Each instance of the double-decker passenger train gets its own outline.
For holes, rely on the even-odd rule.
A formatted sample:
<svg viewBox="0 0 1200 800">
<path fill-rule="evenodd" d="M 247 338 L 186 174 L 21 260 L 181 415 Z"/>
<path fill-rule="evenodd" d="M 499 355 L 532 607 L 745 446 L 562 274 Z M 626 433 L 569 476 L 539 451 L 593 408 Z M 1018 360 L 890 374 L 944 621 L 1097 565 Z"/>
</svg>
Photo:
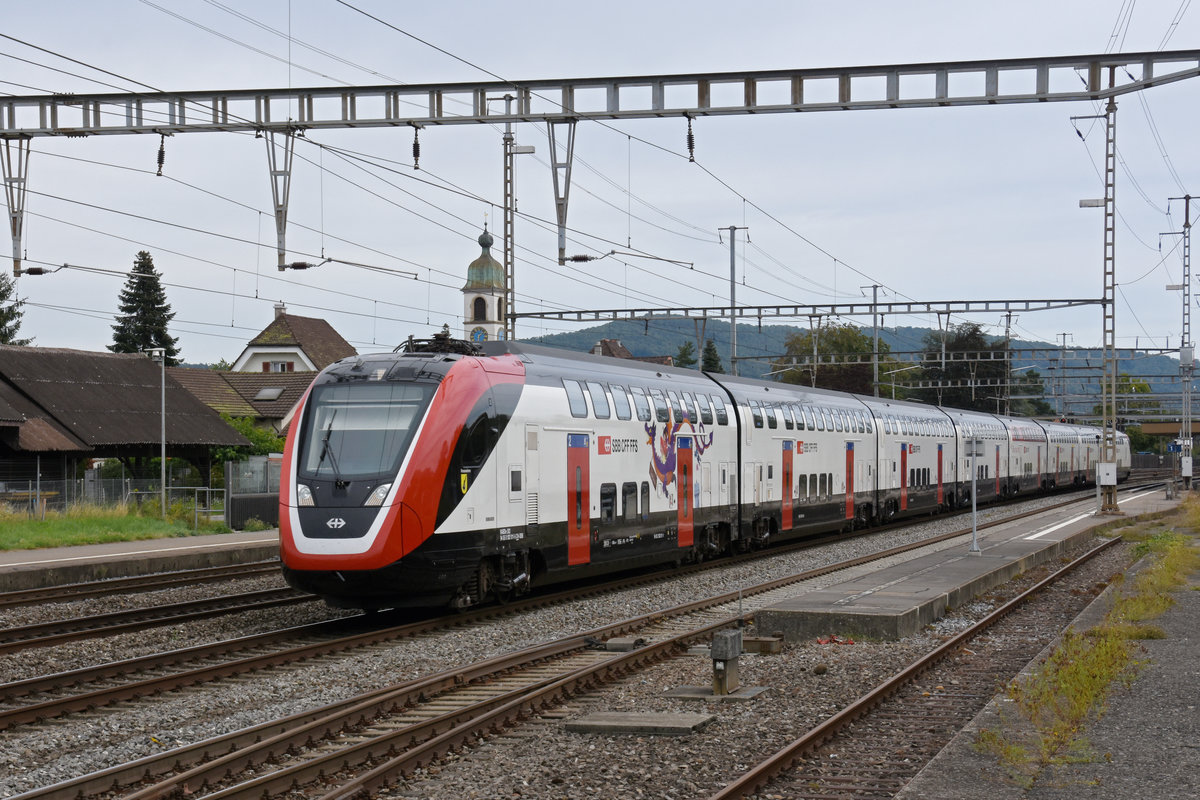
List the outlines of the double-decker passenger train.
<svg viewBox="0 0 1200 800">
<path fill-rule="evenodd" d="M 817 532 L 834 531 L 970 504 L 973 487 L 979 501 L 1093 482 L 1102 449 L 1099 428 L 1049 423 L 589 355 L 514 342 L 470 345 L 445 338 L 439 346 L 345 359 L 321 371 L 298 408 L 286 441 L 280 512 L 281 557 L 287 582 L 344 607 L 448 606 L 459 608 L 525 593 L 536 586 L 654 564 L 693 561 Z M 1117 477 L 1129 475 L 1129 439 L 1118 432 Z M 968 442 L 981 440 L 983 453 L 968 454 Z"/>
</svg>

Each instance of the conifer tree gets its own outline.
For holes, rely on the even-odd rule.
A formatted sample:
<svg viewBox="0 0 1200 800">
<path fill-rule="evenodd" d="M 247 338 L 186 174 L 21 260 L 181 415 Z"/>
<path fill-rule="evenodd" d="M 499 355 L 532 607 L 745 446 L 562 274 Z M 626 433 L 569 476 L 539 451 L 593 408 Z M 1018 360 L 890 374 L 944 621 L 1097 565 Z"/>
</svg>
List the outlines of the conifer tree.
<svg viewBox="0 0 1200 800">
<path fill-rule="evenodd" d="M 696 365 L 697 361 L 695 354 L 695 346 L 691 341 L 687 341 L 679 347 L 674 357 L 673 362 L 674 366 L 682 368 L 690 368 Z"/>
<path fill-rule="evenodd" d="M 160 274 L 155 270 L 151 254 L 141 250 L 136 257 L 133 268 L 120 294 L 119 314 L 115 318 L 117 324 L 112 326 L 114 343 L 107 348 L 115 353 L 135 353 L 154 348 L 164 348 L 167 366 L 179 365 L 177 339 L 168 334 L 168 325 L 175 315 L 166 301 L 165 292 L 160 282 Z"/>
<path fill-rule="evenodd" d="M 711 339 L 707 339 L 702 354 L 701 365 L 701 369 L 706 372 L 713 373 L 724 373 L 724 369 L 714 341 Z"/>
<path fill-rule="evenodd" d="M 22 308 L 24 304 L 24 299 L 13 299 L 16 286 L 14 280 L 6 274 L 0 272 L 0 344 L 23 346 L 31 344 L 32 339 L 23 339 L 17 337 L 23 313 Z"/>
</svg>

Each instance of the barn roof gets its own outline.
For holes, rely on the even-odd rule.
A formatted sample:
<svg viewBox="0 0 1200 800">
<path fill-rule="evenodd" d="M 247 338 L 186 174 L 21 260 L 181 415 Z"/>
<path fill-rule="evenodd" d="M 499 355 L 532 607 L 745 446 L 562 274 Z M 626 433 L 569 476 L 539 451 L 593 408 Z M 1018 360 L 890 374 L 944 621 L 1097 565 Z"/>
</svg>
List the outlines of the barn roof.
<svg viewBox="0 0 1200 800">
<path fill-rule="evenodd" d="M 0 395 L 26 419 L 18 425 L 32 433 L 40 429 L 48 436 L 52 431 L 79 443 L 82 450 L 112 450 L 118 447 L 160 443 L 162 419 L 165 406 L 167 444 L 171 446 L 222 446 L 245 445 L 249 442 L 222 421 L 219 416 L 168 375 L 164 377 L 160 365 L 142 354 L 112 354 L 52 348 L 0 346 L 0 382 L 5 390 Z"/>
</svg>

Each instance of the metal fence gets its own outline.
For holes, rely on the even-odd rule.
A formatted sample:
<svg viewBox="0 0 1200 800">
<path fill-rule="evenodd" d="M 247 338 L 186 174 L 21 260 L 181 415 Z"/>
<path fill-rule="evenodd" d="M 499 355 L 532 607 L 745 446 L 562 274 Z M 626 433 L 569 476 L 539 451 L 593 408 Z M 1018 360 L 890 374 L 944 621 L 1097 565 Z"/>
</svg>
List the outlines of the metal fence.
<svg viewBox="0 0 1200 800">
<path fill-rule="evenodd" d="M 88 471 L 84 478 L 65 481 L 0 481 L 0 504 L 17 513 L 25 513 L 36 518 L 42 518 L 49 512 L 61 512 L 73 507 L 87 505 L 107 508 L 134 505 L 160 509 L 163 496 L 159 479 L 101 478 L 98 471 Z M 196 525 L 201 517 L 224 511 L 226 490 L 204 487 L 168 486 L 166 496 L 168 506 L 182 501 L 191 504 Z"/>
<path fill-rule="evenodd" d="M 279 512 L 279 500 L 282 460 L 280 456 L 255 456 L 240 462 L 226 462 L 225 470 L 228 499 L 225 509 L 225 522 L 228 527 L 237 530 L 244 529 L 251 520 L 270 527 L 278 526 Z"/>
</svg>

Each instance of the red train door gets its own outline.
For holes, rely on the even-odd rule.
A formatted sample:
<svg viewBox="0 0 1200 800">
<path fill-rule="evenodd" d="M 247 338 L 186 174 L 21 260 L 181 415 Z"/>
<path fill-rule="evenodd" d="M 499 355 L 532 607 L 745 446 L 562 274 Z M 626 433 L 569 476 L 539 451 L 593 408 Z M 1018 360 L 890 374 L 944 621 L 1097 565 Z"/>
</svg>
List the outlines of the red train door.
<svg viewBox="0 0 1200 800">
<path fill-rule="evenodd" d="M 782 531 L 792 530 L 793 523 L 793 441 L 784 441 L 782 457 L 783 461 L 782 470 L 783 483 L 782 496 Z"/>
<path fill-rule="evenodd" d="M 940 506 L 944 502 L 943 479 L 943 444 L 938 443 L 937 448 L 937 498 L 937 502 Z"/>
<path fill-rule="evenodd" d="M 845 519 L 853 519 L 855 515 L 854 496 L 854 442 L 846 442 L 846 484 L 845 507 Z"/>
<path fill-rule="evenodd" d="M 567 463 L 567 527 L 568 565 L 585 564 L 590 562 L 590 524 L 589 471 L 590 437 L 586 434 L 568 434 Z"/>
<path fill-rule="evenodd" d="M 694 528 L 693 522 L 694 488 L 692 436 L 678 436 L 676 440 L 677 448 L 677 476 L 678 496 L 677 509 L 678 531 L 678 546 L 683 547 L 692 545 Z"/>
<path fill-rule="evenodd" d="M 908 481 L 907 466 L 908 448 L 906 443 L 901 443 L 900 466 L 900 506 L 901 510 L 907 510 L 908 496 L 907 498 Z"/>
</svg>

